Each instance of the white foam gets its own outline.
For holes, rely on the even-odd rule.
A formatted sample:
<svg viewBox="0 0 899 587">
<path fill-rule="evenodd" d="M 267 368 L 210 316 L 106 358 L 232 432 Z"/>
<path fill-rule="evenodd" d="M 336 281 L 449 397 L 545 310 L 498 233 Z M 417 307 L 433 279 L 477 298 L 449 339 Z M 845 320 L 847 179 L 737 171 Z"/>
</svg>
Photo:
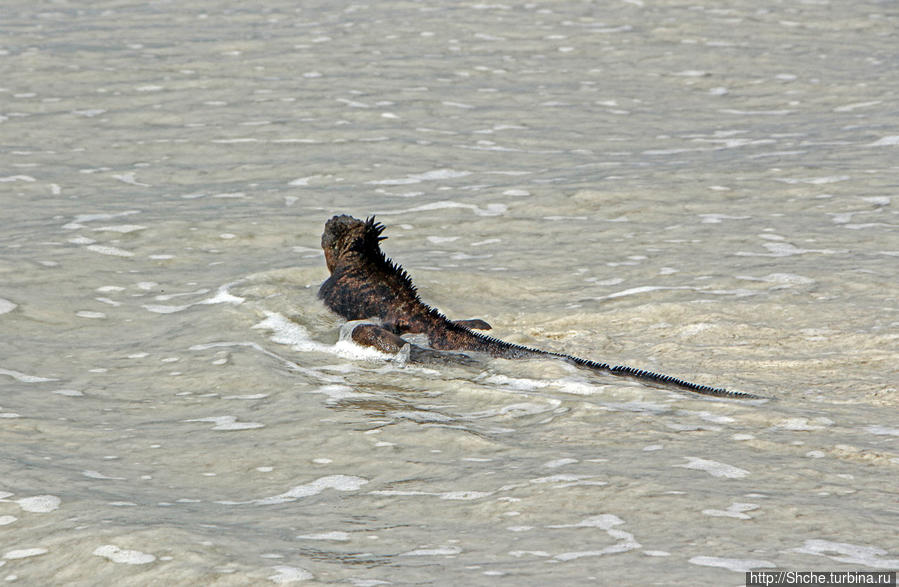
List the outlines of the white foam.
<svg viewBox="0 0 899 587">
<path fill-rule="evenodd" d="M 762 277 L 737 276 L 738 279 L 771 283 L 784 286 L 801 285 L 805 285 L 815 283 L 814 279 L 795 274 L 785 273 L 772 273 Z"/>
<path fill-rule="evenodd" d="M 311 496 L 316 495 L 327 489 L 334 489 L 338 491 L 356 491 L 370 481 L 361 477 L 344 475 L 330 475 L 315 480 L 309 483 L 293 487 L 285 493 L 244 503 L 251 503 L 259 505 L 270 505 L 284 503 Z"/>
<path fill-rule="evenodd" d="M 2 557 L 9 560 L 27 558 L 42 555 L 47 553 L 49 549 L 37 547 L 38 548 L 19 549 L 7 551 Z"/>
<path fill-rule="evenodd" d="M 883 103 L 879 100 L 874 100 L 876 101 L 871 101 L 855 103 L 847 104 L 842 106 L 836 107 L 832 110 L 835 112 L 849 112 L 861 108 L 865 108 Z"/>
<path fill-rule="evenodd" d="M 899 145 L 899 135 L 892 135 L 890 136 L 886 136 L 880 139 L 869 144 L 868 146 L 877 146 L 875 147 L 884 146 L 895 146 Z"/>
<path fill-rule="evenodd" d="M 746 520 L 752 519 L 752 517 L 745 513 L 759 508 L 758 504 L 744 503 L 733 503 L 725 510 L 707 509 L 702 511 L 703 514 L 715 517 L 729 517 Z"/>
<path fill-rule="evenodd" d="M 429 242 L 435 244 L 440 244 L 452 242 L 457 240 L 461 237 L 455 236 L 427 236 L 426 239 Z"/>
<path fill-rule="evenodd" d="M 889 553 L 885 550 L 875 547 L 865 546 L 815 539 L 805 541 L 802 547 L 792 549 L 793 552 L 827 557 L 833 561 L 876 568 L 890 569 L 899 567 L 899 559 L 887 559 L 881 558 Z"/>
<path fill-rule="evenodd" d="M 105 475 L 97 471 L 93 470 L 86 470 L 82 471 L 82 475 L 89 478 L 103 480 L 124 480 L 127 478 L 121 477 L 113 477 Z"/>
<path fill-rule="evenodd" d="M 387 585 L 392 584 L 388 581 L 373 579 L 359 579 L 350 577 L 348 580 L 354 587 L 376 587 L 382 585 Z"/>
<path fill-rule="evenodd" d="M 883 426 L 875 425 L 864 427 L 864 430 L 870 433 L 877 435 L 884 435 L 899 436 L 899 428 L 890 428 Z"/>
<path fill-rule="evenodd" d="M 264 329 L 271 330 L 274 334 L 269 339 L 279 344 L 291 345 L 293 349 L 302 352 L 319 351 L 326 350 L 328 346 L 312 340 L 304 327 L 290 320 L 278 313 L 266 312 L 266 318 L 260 322 L 252 326 L 253 329 Z"/>
<path fill-rule="evenodd" d="M 108 298 L 104 297 L 96 297 L 95 300 L 99 301 L 99 302 L 108 304 L 114 307 L 122 306 L 122 302 L 117 302 Z"/>
<path fill-rule="evenodd" d="M 190 308 L 193 304 L 182 305 L 178 306 L 174 305 L 160 305 L 148 304 L 141 307 L 150 312 L 164 314 L 176 313 Z"/>
<path fill-rule="evenodd" d="M 616 543 L 599 550 L 567 552 L 556 555 L 553 559 L 564 562 L 585 557 L 592 557 L 625 552 L 641 548 L 641 544 L 637 542 L 631 533 L 614 528 L 625 523 L 622 519 L 612 514 L 601 514 L 587 518 L 576 524 L 547 526 L 547 528 L 597 528 L 605 531 Z"/>
<path fill-rule="evenodd" d="M 556 468 L 567 465 L 576 463 L 580 462 L 576 459 L 572 458 L 561 458 L 546 462 L 541 466 L 549 468 Z"/>
<path fill-rule="evenodd" d="M 18 305 L 10 301 L 0 297 L 0 314 L 4 314 L 10 312 L 15 309 Z"/>
<path fill-rule="evenodd" d="M 693 457 L 682 457 L 688 459 L 689 462 L 685 464 L 673 465 L 675 467 L 694 469 L 704 471 L 714 477 L 725 478 L 741 478 L 750 474 L 749 471 L 720 462 Z"/>
<path fill-rule="evenodd" d="M 219 287 L 215 295 L 196 303 L 201 304 L 211 304 L 228 303 L 234 305 L 239 305 L 245 301 L 245 298 L 233 295 L 227 290 L 235 283 L 231 282 L 223 285 Z"/>
<path fill-rule="evenodd" d="M 156 557 L 153 555 L 134 550 L 124 550 L 114 545 L 108 544 L 97 547 L 93 552 L 94 555 L 104 557 L 115 563 L 137 565 L 148 564 L 155 561 Z"/>
<path fill-rule="evenodd" d="M 703 420 L 710 422 L 722 424 L 735 422 L 735 419 L 729 416 L 711 413 L 706 411 L 690 411 L 684 410 L 679 412 L 680 413 L 693 415 L 697 416 Z"/>
<path fill-rule="evenodd" d="M 748 216 L 736 216 L 724 214 L 698 214 L 702 218 L 701 223 L 720 223 L 724 220 L 729 220 L 748 219 L 752 217 Z"/>
<path fill-rule="evenodd" d="M 71 110 L 72 113 L 80 116 L 89 117 L 95 117 L 108 111 L 104 109 L 84 109 L 82 110 Z"/>
<path fill-rule="evenodd" d="M 215 294 L 212 297 L 188 304 L 182 305 L 150 304 L 142 305 L 142 307 L 148 311 L 155 313 L 167 314 L 179 312 L 187 309 L 195 305 L 207 305 L 223 303 L 228 303 L 234 305 L 239 305 L 245 301 L 245 298 L 232 295 L 227 289 L 234 283 L 229 283 L 219 287 Z M 162 295 L 156 296 L 156 299 L 164 301 L 176 297 L 187 295 L 192 295 L 206 293 L 208 289 L 201 289 L 194 292 L 187 292 L 176 294 Z M 153 282 L 151 287 L 142 287 L 142 289 L 148 289 L 159 284 Z"/>
<path fill-rule="evenodd" d="M 52 378 L 48 378 L 25 374 L 17 371 L 0 368 L 0 375 L 6 375 L 12 377 L 17 380 L 24 383 L 35 383 L 57 381 L 57 379 Z"/>
<path fill-rule="evenodd" d="M 96 242 L 96 240 L 80 235 L 67 240 L 69 243 L 79 245 L 86 245 L 91 244 Z"/>
<path fill-rule="evenodd" d="M 438 169 L 418 174 L 411 174 L 401 178 L 372 181 L 366 183 L 370 185 L 403 185 L 420 183 L 424 181 L 429 181 L 451 179 L 470 175 L 470 172 L 464 171 L 458 171 L 450 169 Z"/>
<path fill-rule="evenodd" d="M 595 476 L 587 475 L 561 474 L 547 476 L 528 480 L 532 484 L 554 484 L 552 489 L 559 489 L 577 486 L 600 486 L 607 485 L 608 482 L 592 480 Z M 501 490 L 506 490 L 518 487 L 521 485 L 513 485 L 509 486 L 504 486 Z"/>
<path fill-rule="evenodd" d="M 553 385 L 557 387 L 560 392 L 577 395 L 593 395 L 605 388 L 603 385 L 597 385 L 578 378 L 560 378 L 553 382 Z"/>
<path fill-rule="evenodd" d="M 776 427 L 786 430 L 795 431 L 812 431 L 824 429 L 828 425 L 832 424 L 832 421 L 827 418 L 815 418 L 816 424 L 810 423 L 807 418 L 797 417 L 793 417 L 782 420 L 776 424 Z"/>
<path fill-rule="evenodd" d="M 111 256 L 128 257 L 134 256 L 134 253 L 120 248 L 106 245 L 91 244 L 86 247 L 89 250 L 97 253 Z"/>
<path fill-rule="evenodd" d="M 867 197 L 862 197 L 861 199 L 872 204 L 879 207 L 888 206 L 891 204 L 892 198 L 891 196 L 869 196 Z"/>
<path fill-rule="evenodd" d="M 503 375 L 492 375 L 484 379 L 485 382 L 496 385 L 501 385 L 512 389 L 524 391 L 531 391 L 544 388 L 550 385 L 550 382 L 526 378 L 514 378 Z"/>
<path fill-rule="evenodd" d="M 122 234 L 125 234 L 147 229 L 146 226 L 134 224 L 122 224 L 120 225 L 110 225 L 94 228 L 93 231 L 104 232 L 114 232 Z"/>
<path fill-rule="evenodd" d="M 277 573 L 267 577 L 269 581 L 278 584 L 282 584 L 309 580 L 314 578 L 313 574 L 305 570 L 300 568 L 282 565 L 272 567 Z"/>
<path fill-rule="evenodd" d="M 94 319 L 101 319 L 106 318 L 106 314 L 102 312 L 88 311 L 83 310 L 76 312 L 76 316 L 83 318 Z"/>
<path fill-rule="evenodd" d="M 216 424 L 210 430 L 227 431 L 231 431 L 253 429 L 264 427 L 264 424 L 252 422 L 237 422 L 236 416 L 217 416 L 211 417 L 183 420 L 183 422 L 210 422 Z"/>
<path fill-rule="evenodd" d="M 546 557 L 550 556 L 550 553 L 543 551 L 519 550 L 514 551 L 509 551 L 508 554 L 514 557 L 519 558 L 523 556 L 529 556 Z"/>
<path fill-rule="evenodd" d="M 777 257 L 783 257 L 813 253 L 828 255 L 848 252 L 844 249 L 806 249 L 797 247 L 789 243 L 783 242 L 769 242 L 763 244 L 763 247 L 769 250 L 769 253 L 757 253 L 738 251 L 732 254 L 739 256 Z"/>
<path fill-rule="evenodd" d="M 0 526 L 7 525 L 8 525 L 18 520 L 15 516 L 9 515 L 2 515 L 4 516 L 0 516 Z"/>
<path fill-rule="evenodd" d="M 462 552 L 461 547 L 455 546 L 444 546 L 446 547 L 430 548 L 423 548 L 405 552 L 398 555 L 400 556 L 451 556 L 459 554 Z"/>
<path fill-rule="evenodd" d="M 698 556 L 690 558 L 688 562 L 696 565 L 725 568 L 735 572 L 745 573 L 757 568 L 773 568 L 777 565 L 769 561 L 753 559 L 743 559 L 725 558 L 706 556 Z"/>
<path fill-rule="evenodd" d="M 655 291 L 670 290 L 695 290 L 696 288 L 688 286 L 640 286 L 616 292 L 603 296 L 592 298 L 590 298 L 598 301 L 617 298 L 626 296 L 646 293 Z"/>
<path fill-rule="evenodd" d="M 454 101 L 441 101 L 442 105 L 463 109 L 472 109 L 476 107 L 470 104 Z M 502 40 L 502 37 L 496 37 L 488 35 L 476 34 L 475 37 L 484 39 L 493 40 Z"/>
<path fill-rule="evenodd" d="M 579 522 L 572 524 L 550 525 L 546 528 L 573 528 L 592 527 L 604 530 L 609 530 L 618 525 L 624 524 L 623 520 L 616 516 L 611 514 L 602 514 L 586 518 Z"/>
<path fill-rule="evenodd" d="M 530 483 L 538 484 L 564 482 L 576 481 L 590 477 L 590 476 L 567 474 L 559 474 L 555 475 L 540 477 L 529 480 Z"/>
<path fill-rule="evenodd" d="M 328 403 L 334 403 L 346 399 L 360 399 L 374 396 L 371 394 L 354 391 L 351 387 L 340 384 L 332 384 L 319 387 L 310 391 L 310 393 L 319 393 L 328 396 Z"/>
<path fill-rule="evenodd" d="M 34 513 L 49 513 L 59 508 L 61 501 L 58 497 L 51 495 L 39 495 L 15 500 L 23 511 Z"/>
<path fill-rule="evenodd" d="M 118 180 L 129 185 L 135 185 L 143 187 L 150 187 L 150 184 L 137 181 L 137 174 L 133 172 L 128 173 L 113 174 L 112 178 Z"/>
<path fill-rule="evenodd" d="M 341 531 L 333 531 L 331 532 L 327 532 L 311 534 L 301 535 L 296 536 L 297 539 L 333 541 L 348 541 L 350 537 L 349 533 Z"/>
<path fill-rule="evenodd" d="M 351 360 L 374 360 L 383 361 L 392 357 L 371 347 L 364 347 L 353 343 L 350 339 L 350 334 L 355 325 L 366 321 L 354 321 L 346 323 L 341 330 L 341 339 L 335 345 L 329 345 L 313 340 L 305 328 L 278 313 L 266 312 L 266 318 L 251 328 L 258 329 L 267 329 L 274 333 L 269 339 L 279 344 L 290 345 L 293 350 L 300 352 L 320 352 L 333 354 Z"/>
<path fill-rule="evenodd" d="M 310 181 L 316 179 L 324 178 L 326 176 L 318 175 L 309 176 L 298 178 L 289 182 L 288 185 L 293 186 L 301 186 L 303 187 L 308 186 Z"/>
<path fill-rule="evenodd" d="M 82 223 L 98 220 L 106 220 L 140 213 L 140 210 L 130 210 L 125 212 L 115 213 L 101 213 L 76 215 L 72 221 L 63 226 L 64 229 L 71 230 L 80 228 L 84 228 Z"/>
<path fill-rule="evenodd" d="M 24 175 L 15 175 L 11 176 L 0 177 L 0 183 L 21 181 L 26 182 L 35 182 L 36 180 L 35 178 L 30 176 Z"/>
</svg>

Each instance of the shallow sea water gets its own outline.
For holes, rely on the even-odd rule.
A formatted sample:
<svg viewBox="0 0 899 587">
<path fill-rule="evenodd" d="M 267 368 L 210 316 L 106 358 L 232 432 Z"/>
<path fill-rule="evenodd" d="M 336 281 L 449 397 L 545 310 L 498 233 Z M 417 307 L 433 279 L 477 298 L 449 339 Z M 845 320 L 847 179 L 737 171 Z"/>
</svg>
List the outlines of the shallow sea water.
<svg viewBox="0 0 899 587">
<path fill-rule="evenodd" d="M 437 585 L 654 584 L 741 585 L 744 570 L 874 570 L 899 568 L 899 394 L 897 155 L 896 5 L 889 2 L 557 2 L 535 3 L 384 2 L 365 4 L 266 1 L 264 8 L 221 2 L 29 2 L 5 0 L 0 35 L 0 275 L 0 578 L 26 585 L 433 584 Z M 503 339 L 763 395 L 771 401 L 714 400 L 600 377 L 551 361 L 488 361 L 481 366 L 407 365 L 339 341 L 340 322 L 315 296 L 327 273 L 318 244 L 324 221 L 334 213 L 376 214 L 388 227 L 385 251 L 410 272 L 424 299 L 454 318 L 485 318 Z"/>
</svg>

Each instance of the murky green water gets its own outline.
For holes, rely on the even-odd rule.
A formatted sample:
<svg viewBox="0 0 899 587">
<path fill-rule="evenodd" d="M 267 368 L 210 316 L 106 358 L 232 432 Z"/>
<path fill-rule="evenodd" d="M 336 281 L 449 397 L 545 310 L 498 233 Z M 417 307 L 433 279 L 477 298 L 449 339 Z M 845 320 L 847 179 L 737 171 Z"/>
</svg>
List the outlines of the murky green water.
<svg viewBox="0 0 899 587">
<path fill-rule="evenodd" d="M 368 4 L 267 2 L 264 8 L 223 3 L 12 2 L 0 8 L 0 444 L 0 577 L 20 584 L 233 585 L 297 582 L 350 584 L 742 584 L 745 569 L 895 569 L 899 563 L 896 477 L 899 469 L 896 161 L 897 149 L 896 8 L 883 2 L 681 4 L 664 2 L 498 4 L 391 2 Z M 402 365 L 338 342 L 339 321 L 314 296 L 327 274 L 318 243 L 324 221 L 334 213 L 373 214 L 389 226 L 385 251 L 410 272 L 424 299 L 454 318 L 482 317 L 506 340 L 773 397 L 771 402 L 716 401 L 602 378 L 552 362 L 489 362 L 482 367 Z"/>
</svg>

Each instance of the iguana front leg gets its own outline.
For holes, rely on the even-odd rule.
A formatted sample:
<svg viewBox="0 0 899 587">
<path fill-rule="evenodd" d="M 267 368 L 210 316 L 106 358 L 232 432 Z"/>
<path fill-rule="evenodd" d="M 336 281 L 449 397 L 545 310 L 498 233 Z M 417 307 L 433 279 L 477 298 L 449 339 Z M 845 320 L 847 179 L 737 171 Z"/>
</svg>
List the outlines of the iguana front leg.
<svg viewBox="0 0 899 587">
<path fill-rule="evenodd" d="M 362 324 L 355 327 L 351 334 L 352 340 L 356 343 L 363 346 L 371 346 L 382 352 L 392 354 L 398 353 L 408 343 L 395 333 L 380 326 L 372 324 Z"/>
<path fill-rule="evenodd" d="M 406 345 L 410 345 L 409 360 L 418 363 L 442 363 L 477 364 L 476 360 L 464 354 L 427 348 L 408 342 L 393 332 L 377 325 L 371 324 L 361 324 L 352 329 L 351 338 L 356 344 L 373 347 L 382 352 L 390 354 L 398 354 Z"/>
</svg>

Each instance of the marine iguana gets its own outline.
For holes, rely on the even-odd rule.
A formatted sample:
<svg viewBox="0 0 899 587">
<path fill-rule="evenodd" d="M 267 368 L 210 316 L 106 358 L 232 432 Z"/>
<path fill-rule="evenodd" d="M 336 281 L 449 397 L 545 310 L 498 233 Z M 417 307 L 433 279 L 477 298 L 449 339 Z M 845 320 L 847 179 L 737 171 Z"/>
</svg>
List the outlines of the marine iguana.
<svg viewBox="0 0 899 587">
<path fill-rule="evenodd" d="M 423 302 L 405 270 L 385 256 L 380 247 L 380 241 L 388 238 L 381 235 L 386 227 L 371 216 L 364 222 L 347 215 L 339 215 L 327 220 L 321 242 L 330 276 L 321 286 L 318 295 L 331 310 L 348 320 L 380 319 L 380 325 L 360 324 L 353 329 L 351 337 L 358 344 L 374 347 L 388 353 L 398 353 L 409 343 L 414 357 L 432 357 L 442 351 L 482 352 L 496 358 L 515 359 L 538 358 L 557 358 L 584 369 L 630 378 L 645 383 L 719 397 L 750 399 L 761 399 L 756 395 L 698 384 L 670 376 L 626 366 L 614 366 L 565 354 L 539 350 L 503 341 L 474 331 L 491 329 L 483 320 L 452 321 L 435 308 L 430 307 Z M 399 336 L 408 333 L 421 333 L 428 337 L 430 350 L 410 343 Z M 469 357 L 452 353 L 463 360 Z"/>
</svg>

